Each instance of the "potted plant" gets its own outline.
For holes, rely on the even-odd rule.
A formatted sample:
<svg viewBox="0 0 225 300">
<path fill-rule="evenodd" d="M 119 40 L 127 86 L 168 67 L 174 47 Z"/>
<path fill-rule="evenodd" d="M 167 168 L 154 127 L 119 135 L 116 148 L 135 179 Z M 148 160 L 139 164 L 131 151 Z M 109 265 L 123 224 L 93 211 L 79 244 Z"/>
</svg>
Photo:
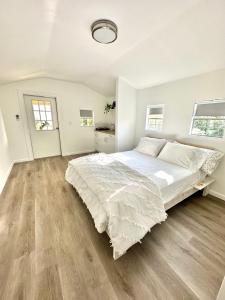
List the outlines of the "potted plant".
<svg viewBox="0 0 225 300">
<path fill-rule="evenodd" d="M 105 107 L 104 113 L 106 114 L 110 112 L 110 110 L 111 110 L 115 109 L 116 105 L 116 103 L 114 100 L 112 104 L 108 104 L 108 102 Z"/>
</svg>

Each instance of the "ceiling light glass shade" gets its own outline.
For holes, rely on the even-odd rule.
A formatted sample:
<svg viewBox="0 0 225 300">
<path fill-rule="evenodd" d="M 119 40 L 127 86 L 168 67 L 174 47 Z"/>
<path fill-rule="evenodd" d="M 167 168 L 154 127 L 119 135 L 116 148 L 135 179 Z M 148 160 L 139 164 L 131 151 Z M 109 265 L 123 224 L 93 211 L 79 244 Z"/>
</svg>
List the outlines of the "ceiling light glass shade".
<svg viewBox="0 0 225 300">
<path fill-rule="evenodd" d="M 104 20 L 99 20 L 93 23 L 91 28 L 92 30 L 92 35 L 93 39 L 100 43 L 107 44 L 114 42 L 117 38 L 117 27 L 115 23 L 109 20 L 106 20 L 102 19 Z"/>
</svg>

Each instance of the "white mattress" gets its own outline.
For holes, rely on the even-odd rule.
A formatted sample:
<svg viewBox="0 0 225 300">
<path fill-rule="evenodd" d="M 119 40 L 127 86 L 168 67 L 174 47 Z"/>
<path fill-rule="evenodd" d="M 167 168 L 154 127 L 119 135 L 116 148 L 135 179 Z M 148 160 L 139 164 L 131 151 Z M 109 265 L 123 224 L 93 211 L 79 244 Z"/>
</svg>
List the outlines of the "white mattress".
<svg viewBox="0 0 225 300">
<path fill-rule="evenodd" d="M 194 173 L 189 170 L 176 165 L 161 160 L 139 152 L 134 150 L 133 151 L 129 151 L 110 154 L 112 156 L 117 160 L 125 164 L 129 167 L 139 172 L 143 175 L 147 177 L 152 179 L 157 185 L 160 191 L 161 198 L 165 203 L 169 201 L 190 187 L 194 185 L 199 181 L 202 180 L 205 175 L 200 170 Z"/>
</svg>

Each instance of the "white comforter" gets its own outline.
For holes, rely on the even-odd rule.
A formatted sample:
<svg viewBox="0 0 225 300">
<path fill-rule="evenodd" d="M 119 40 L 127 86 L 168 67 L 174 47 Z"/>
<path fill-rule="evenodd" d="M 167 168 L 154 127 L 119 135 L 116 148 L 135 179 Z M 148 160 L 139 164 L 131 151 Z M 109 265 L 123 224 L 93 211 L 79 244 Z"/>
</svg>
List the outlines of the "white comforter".
<svg viewBox="0 0 225 300">
<path fill-rule="evenodd" d="M 112 242 L 114 260 L 126 252 L 132 245 L 141 240 L 150 229 L 156 224 L 165 220 L 167 216 L 165 210 L 163 202 L 160 198 L 159 190 L 156 184 L 150 179 L 142 175 L 138 172 L 130 168 L 124 164 L 116 160 L 111 156 L 104 154 L 95 154 L 70 161 L 66 174 L 66 180 L 75 187 L 87 206 L 94 220 L 96 228 L 100 232 L 107 231 Z M 91 198 L 85 196 L 84 188 L 81 186 L 84 182 L 87 187 L 94 193 L 96 197 Z"/>
</svg>

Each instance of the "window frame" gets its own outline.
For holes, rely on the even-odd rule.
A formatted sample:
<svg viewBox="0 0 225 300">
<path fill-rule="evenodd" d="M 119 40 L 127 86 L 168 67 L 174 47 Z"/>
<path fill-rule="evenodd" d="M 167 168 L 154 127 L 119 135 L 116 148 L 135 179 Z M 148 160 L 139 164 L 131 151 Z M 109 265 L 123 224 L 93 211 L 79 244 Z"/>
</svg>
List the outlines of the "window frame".
<svg viewBox="0 0 225 300">
<path fill-rule="evenodd" d="M 90 128 L 96 127 L 95 126 L 95 117 L 94 110 L 92 109 L 86 109 L 80 108 L 79 111 L 79 117 L 80 127 L 85 128 L 85 127 Z M 81 110 L 92 111 L 92 115 L 93 125 L 81 125 L 81 119 L 92 119 L 88 117 L 81 117 Z"/>
<path fill-rule="evenodd" d="M 44 100 L 40 100 L 32 99 L 31 102 L 31 107 L 33 118 L 34 125 L 35 131 L 40 132 L 47 132 L 54 131 L 54 122 L 53 109 L 51 101 Z M 52 129 L 48 129 L 48 127 L 47 125 L 47 129 L 37 129 L 36 126 L 36 122 L 38 121 L 43 122 L 45 121 L 41 120 L 41 112 L 43 112 L 45 113 L 46 118 L 46 122 L 52 122 Z M 33 101 L 40 102 L 48 102 L 50 105 L 50 111 L 46 111 L 46 109 L 43 111 L 44 110 L 40 110 L 40 104 L 38 104 L 39 109 L 38 110 L 34 110 L 33 107 Z M 34 112 L 39 112 L 40 120 L 37 120 L 36 121 Z M 46 112 L 50 112 L 51 114 L 52 120 L 47 120 L 47 116 Z"/>
<path fill-rule="evenodd" d="M 147 104 L 146 111 L 145 127 L 145 131 L 150 131 L 161 132 L 163 131 L 164 123 L 165 108 L 165 104 L 149 104 L 148 106 Z M 162 124 L 161 129 L 153 128 L 149 128 L 147 127 L 148 121 L 148 109 L 150 109 L 151 108 L 162 108 L 162 118 L 159 119 L 162 120 Z"/>
<path fill-rule="evenodd" d="M 203 104 L 212 104 L 221 102 L 225 102 L 225 99 L 217 99 L 213 100 L 208 100 L 195 102 L 193 108 L 191 124 L 189 132 L 189 136 L 202 139 L 219 140 L 219 141 L 224 140 L 225 140 L 225 123 L 224 126 L 224 132 L 222 137 L 215 136 L 211 136 L 195 134 L 192 133 L 194 121 L 196 120 L 195 115 L 197 108 L 198 105 Z M 212 120 L 214 119 L 209 119 L 208 117 L 208 120 Z M 207 115 L 206 118 L 207 120 Z"/>
</svg>

